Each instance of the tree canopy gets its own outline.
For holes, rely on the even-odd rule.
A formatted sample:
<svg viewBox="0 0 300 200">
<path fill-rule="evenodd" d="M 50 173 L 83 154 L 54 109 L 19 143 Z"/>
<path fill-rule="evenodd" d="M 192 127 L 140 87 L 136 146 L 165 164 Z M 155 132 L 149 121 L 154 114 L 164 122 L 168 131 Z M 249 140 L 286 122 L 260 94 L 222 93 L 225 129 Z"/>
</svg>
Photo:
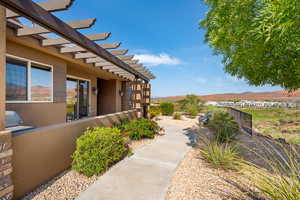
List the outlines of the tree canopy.
<svg viewBox="0 0 300 200">
<path fill-rule="evenodd" d="M 185 98 L 178 101 L 176 102 L 182 107 L 180 108 L 185 109 L 186 106 L 190 105 L 194 105 L 199 106 L 200 103 L 204 103 L 203 102 L 197 95 L 190 94 L 192 95 L 186 95 L 186 97 Z"/>
<path fill-rule="evenodd" d="M 215 54 L 223 56 L 223 60 L 225 72 L 233 76 L 247 80 L 249 84 L 257 86 L 268 85 L 278 85 L 286 89 L 293 90 L 300 88 L 300 0 L 204 0 L 209 8 L 206 18 L 200 22 L 201 26 L 206 30 L 206 40 L 213 49 Z"/>
</svg>

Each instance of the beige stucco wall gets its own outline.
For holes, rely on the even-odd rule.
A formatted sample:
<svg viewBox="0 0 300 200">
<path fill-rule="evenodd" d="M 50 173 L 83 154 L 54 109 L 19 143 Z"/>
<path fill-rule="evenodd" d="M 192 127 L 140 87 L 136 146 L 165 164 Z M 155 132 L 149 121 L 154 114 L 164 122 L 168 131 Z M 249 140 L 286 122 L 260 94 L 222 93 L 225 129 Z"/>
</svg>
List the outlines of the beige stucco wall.
<svg viewBox="0 0 300 200">
<path fill-rule="evenodd" d="M 107 114 L 111 113 L 120 112 L 122 109 L 122 99 L 119 92 L 122 88 L 121 85 L 121 81 L 117 80 L 102 80 L 101 85 L 99 89 L 100 95 L 100 107 L 101 113 L 99 114 Z"/>
<path fill-rule="evenodd" d="M 12 140 L 13 144 L 13 181 L 15 189 L 15 198 L 18 199 L 41 184 L 46 182 L 53 177 L 69 167 L 72 161 L 70 157 L 74 151 L 76 138 L 80 136 L 85 131 L 87 127 L 102 126 L 110 126 L 114 123 L 119 121 L 120 116 L 128 115 L 130 119 L 136 118 L 136 111 L 131 111 L 129 112 L 125 112 L 85 119 L 69 123 L 65 123 L 33 130 L 18 136 L 14 136 Z"/>
<path fill-rule="evenodd" d="M 64 103 L 13 103 L 15 104 L 8 103 L 7 106 L 7 110 L 13 110 L 17 112 L 21 117 L 24 122 L 24 125 L 38 127 L 47 126 L 56 124 L 63 123 L 66 121 L 66 104 Z"/>
<path fill-rule="evenodd" d="M 116 91 L 115 89 L 116 95 L 116 112 L 121 112 L 122 110 L 122 98 L 120 94 L 120 91 L 122 91 L 122 82 L 118 80 L 116 80 Z"/>
<path fill-rule="evenodd" d="M 66 122 L 66 103 L 65 105 L 66 97 L 66 77 L 67 63 L 61 59 L 55 57 L 36 50 L 31 48 L 20 45 L 13 42 L 7 41 L 7 54 L 27 59 L 46 64 L 53 66 L 53 103 L 6 103 L 7 110 L 12 110 L 17 112 L 21 116 L 23 120 L 26 125 L 31 125 L 37 127 L 45 126 Z"/>
</svg>

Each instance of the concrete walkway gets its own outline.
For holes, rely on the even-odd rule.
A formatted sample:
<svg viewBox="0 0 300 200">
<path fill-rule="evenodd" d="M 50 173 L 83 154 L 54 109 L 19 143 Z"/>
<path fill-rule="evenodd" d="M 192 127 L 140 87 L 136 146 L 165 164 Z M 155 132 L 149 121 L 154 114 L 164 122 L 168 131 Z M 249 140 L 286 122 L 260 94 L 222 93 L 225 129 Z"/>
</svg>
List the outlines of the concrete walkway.
<svg viewBox="0 0 300 200">
<path fill-rule="evenodd" d="M 166 135 L 162 136 L 151 143 L 135 151 L 133 155 L 125 159 L 113 167 L 96 181 L 96 182 L 85 191 L 80 194 L 77 200 L 164 200 L 172 176 L 177 166 L 191 147 L 191 139 L 193 138 L 193 134 L 188 132 L 185 128 L 188 128 L 187 124 L 167 119 L 163 119 L 159 123 L 166 131 Z"/>
</svg>

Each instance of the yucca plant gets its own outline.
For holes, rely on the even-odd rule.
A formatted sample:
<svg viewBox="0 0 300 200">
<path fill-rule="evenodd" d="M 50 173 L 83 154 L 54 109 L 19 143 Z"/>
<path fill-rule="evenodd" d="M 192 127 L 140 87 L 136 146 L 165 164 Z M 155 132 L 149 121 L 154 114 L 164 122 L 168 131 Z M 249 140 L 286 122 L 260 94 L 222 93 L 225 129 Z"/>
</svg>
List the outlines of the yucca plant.
<svg viewBox="0 0 300 200">
<path fill-rule="evenodd" d="M 281 144 L 276 145 L 281 147 L 283 151 L 276 149 L 274 145 L 266 144 L 266 148 L 268 156 L 263 155 L 259 155 L 268 166 L 269 169 L 265 169 L 257 166 L 253 164 L 246 162 L 239 165 L 243 167 L 242 173 L 245 178 L 249 181 L 259 194 L 267 199 L 272 200 L 300 200 L 300 156 L 297 150 L 290 146 L 285 146 Z"/>
<path fill-rule="evenodd" d="M 227 170 L 232 169 L 236 169 L 237 167 L 237 163 L 239 163 L 239 158 L 238 153 L 234 145 L 226 143 L 222 144 L 219 143 L 215 141 L 205 140 L 204 139 L 204 144 L 200 151 L 204 159 L 214 168 Z"/>
</svg>

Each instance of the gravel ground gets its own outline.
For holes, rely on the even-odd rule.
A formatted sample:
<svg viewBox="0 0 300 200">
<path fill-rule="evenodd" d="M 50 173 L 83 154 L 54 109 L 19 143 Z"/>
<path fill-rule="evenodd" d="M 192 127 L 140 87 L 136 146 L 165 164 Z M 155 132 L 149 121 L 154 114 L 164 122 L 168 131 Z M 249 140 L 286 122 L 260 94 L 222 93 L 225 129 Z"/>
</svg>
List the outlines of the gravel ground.
<svg viewBox="0 0 300 200">
<path fill-rule="evenodd" d="M 234 193 L 236 194 L 240 192 L 231 184 L 225 180 L 232 175 L 223 171 L 210 168 L 206 162 L 202 159 L 198 149 L 193 147 L 178 167 L 173 177 L 167 193 L 166 200 L 216 200 L 231 199 L 226 196 L 233 194 Z"/>
<path fill-rule="evenodd" d="M 220 170 L 212 168 L 209 165 L 203 158 L 200 152 L 199 146 L 202 144 L 200 143 L 190 150 L 177 168 L 174 174 L 169 187 L 165 200 L 250 200 L 254 199 L 249 192 L 249 196 L 246 196 L 247 192 L 244 188 L 249 188 L 249 185 L 245 186 L 245 180 L 240 179 L 242 178 L 237 172 Z M 199 125 L 195 130 L 195 125 L 193 130 L 199 132 L 198 138 L 201 137 L 211 138 L 212 136 L 208 129 L 203 127 L 199 128 Z"/>
<path fill-rule="evenodd" d="M 26 200 L 72 200 L 76 198 L 81 192 L 85 190 L 97 180 L 100 176 L 86 177 L 75 171 L 68 169 L 56 177 L 55 177 L 47 183 L 40 186 L 33 191 L 21 199 Z M 146 139 L 138 141 L 133 141 L 129 144 L 133 152 L 137 149 L 141 147 L 150 143 L 164 134 L 164 131 L 160 131 L 162 132 L 153 139 Z"/>
</svg>

